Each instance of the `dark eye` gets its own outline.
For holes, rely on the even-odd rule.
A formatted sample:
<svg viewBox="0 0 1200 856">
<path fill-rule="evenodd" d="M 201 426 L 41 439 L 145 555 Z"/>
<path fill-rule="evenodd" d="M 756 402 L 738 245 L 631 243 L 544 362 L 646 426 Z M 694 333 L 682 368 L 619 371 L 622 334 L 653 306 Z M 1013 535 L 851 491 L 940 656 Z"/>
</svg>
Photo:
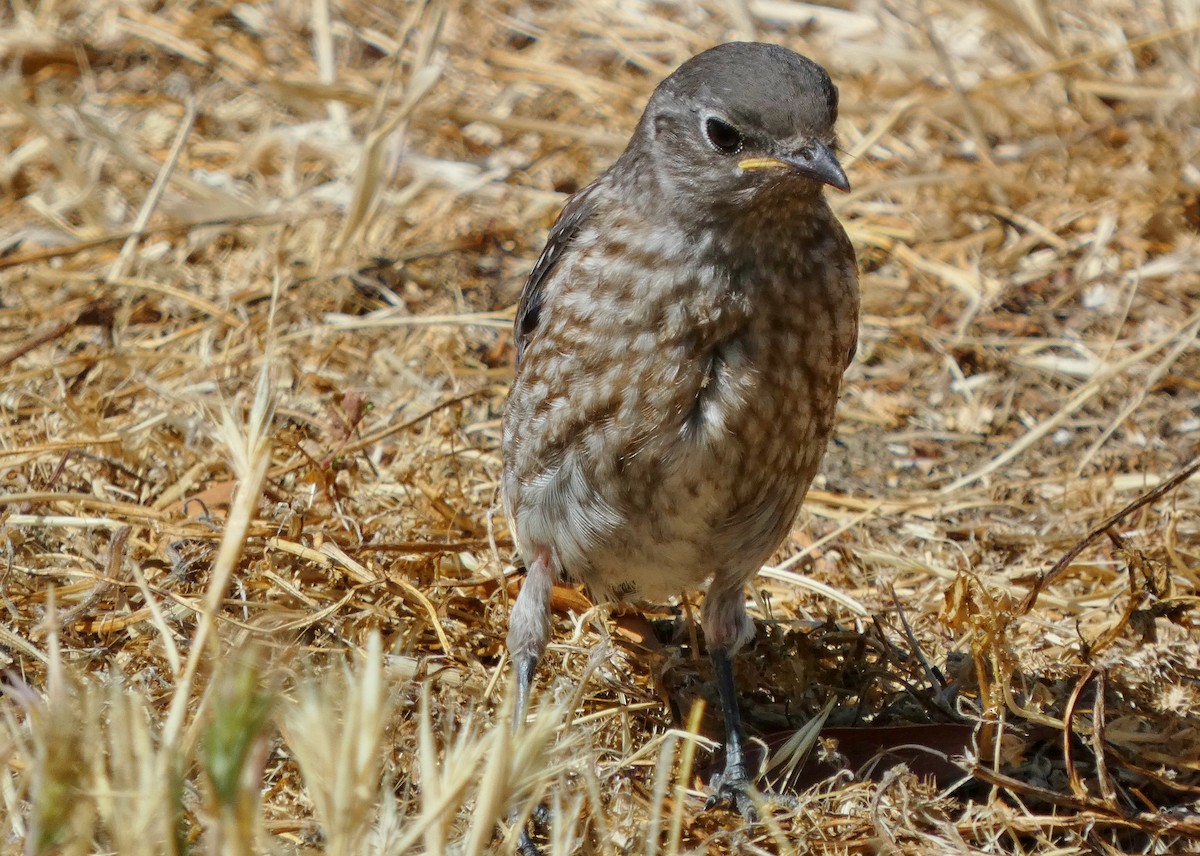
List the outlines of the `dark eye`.
<svg viewBox="0 0 1200 856">
<path fill-rule="evenodd" d="M 728 123 L 716 118 L 708 118 L 705 123 L 704 128 L 706 136 L 711 145 L 720 152 L 731 155 L 740 151 L 743 146 L 743 137 L 737 129 Z"/>
</svg>

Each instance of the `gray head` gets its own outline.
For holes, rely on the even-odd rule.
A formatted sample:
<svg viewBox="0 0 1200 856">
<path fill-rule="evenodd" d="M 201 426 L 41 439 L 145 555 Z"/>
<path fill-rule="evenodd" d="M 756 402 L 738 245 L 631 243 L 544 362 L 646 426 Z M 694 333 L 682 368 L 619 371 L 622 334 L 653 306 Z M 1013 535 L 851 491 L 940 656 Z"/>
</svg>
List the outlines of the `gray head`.
<svg viewBox="0 0 1200 856">
<path fill-rule="evenodd" d="M 723 207 L 750 204 L 768 187 L 796 196 L 818 198 L 823 184 L 847 191 L 850 185 L 834 154 L 838 92 L 822 66 L 784 47 L 760 43 L 735 42 L 717 46 L 690 59 L 660 84 L 651 98 L 626 155 L 639 161 L 648 154 L 663 192 L 683 192 L 695 202 Z"/>
</svg>

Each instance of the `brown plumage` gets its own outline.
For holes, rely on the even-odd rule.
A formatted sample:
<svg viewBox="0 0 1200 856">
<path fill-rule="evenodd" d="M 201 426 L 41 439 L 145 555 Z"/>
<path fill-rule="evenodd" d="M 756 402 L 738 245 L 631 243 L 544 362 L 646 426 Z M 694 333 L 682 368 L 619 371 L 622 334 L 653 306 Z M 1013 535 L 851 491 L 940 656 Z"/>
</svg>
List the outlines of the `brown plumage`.
<svg viewBox="0 0 1200 856">
<path fill-rule="evenodd" d="M 754 43 L 730 43 L 702 53 L 679 68 L 656 89 L 625 152 L 610 169 L 568 201 L 521 295 L 516 322 L 517 373 L 503 419 L 503 500 L 528 577 L 511 614 L 508 644 L 517 668 L 520 722 L 535 668 L 549 636 L 549 593 L 554 579 L 579 579 L 599 598 L 659 600 L 689 589 L 707 588 L 702 624 L 715 667 L 727 732 L 727 764 L 714 792 L 749 813 L 747 768 L 729 658 L 753 635 L 742 588 L 786 537 L 831 435 L 841 378 L 857 341 L 858 301 L 855 257 L 850 242 L 825 201 L 822 186 L 849 187 L 833 153 L 838 93 L 821 66 L 784 48 Z"/>
</svg>

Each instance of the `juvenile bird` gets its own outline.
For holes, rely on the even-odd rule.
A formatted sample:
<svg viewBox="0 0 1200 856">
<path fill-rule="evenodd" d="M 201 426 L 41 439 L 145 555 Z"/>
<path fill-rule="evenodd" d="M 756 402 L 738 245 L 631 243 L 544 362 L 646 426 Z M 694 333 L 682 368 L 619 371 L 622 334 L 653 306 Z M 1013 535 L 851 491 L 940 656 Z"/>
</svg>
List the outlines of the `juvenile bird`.
<svg viewBox="0 0 1200 856">
<path fill-rule="evenodd" d="M 555 580 L 580 580 L 600 599 L 657 601 L 690 589 L 708 588 L 700 620 L 712 661 L 726 730 L 725 771 L 713 782 L 713 797 L 753 814 L 731 658 L 753 635 L 743 587 L 786 538 L 831 435 L 842 375 L 856 348 L 858 319 L 857 268 L 851 243 L 823 196 L 825 184 L 846 192 L 850 184 L 834 153 L 838 91 L 820 65 L 782 46 L 729 42 L 692 57 L 657 87 L 624 153 L 607 171 L 567 202 L 520 296 L 515 325 L 517 371 L 503 418 L 503 502 L 527 576 L 511 613 L 507 640 L 518 682 L 516 722 L 523 722 L 534 673 L 550 634 L 550 593 Z"/>
</svg>

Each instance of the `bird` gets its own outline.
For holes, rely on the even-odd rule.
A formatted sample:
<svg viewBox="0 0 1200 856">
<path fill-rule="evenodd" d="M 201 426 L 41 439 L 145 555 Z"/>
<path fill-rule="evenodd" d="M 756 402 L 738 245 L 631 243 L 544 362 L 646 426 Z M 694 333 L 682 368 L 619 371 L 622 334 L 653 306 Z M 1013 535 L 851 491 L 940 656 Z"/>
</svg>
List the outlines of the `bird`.
<svg viewBox="0 0 1200 856">
<path fill-rule="evenodd" d="M 567 200 L 519 296 L 513 329 L 516 371 L 502 418 L 502 503 L 526 577 L 510 613 L 506 642 L 516 680 L 514 729 L 524 723 L 537 667 L 551 634 L 550 595 L 555 582 L 582 582 L 599 601 L 662 602 L 685 591 L 706 590 L 700 622 L 712 664 L 725 730 L 725 768 L 710 781 L 710 805 L 725 803 L 754 819 L 745 735 L 735 689 L 733 657 L 755 634 L 745 606 L 745 586 L 786 539 L 833 432 L 843 376 L 858 346 L 858 265 L 851 242 L 825 198 L 826 185 L 847 193 L 851 186 L 837 156 L 838 90 L 822 66 L 782 45 L 730 41 L 688 59 L 655 88 L 624 152 L 605 172 Z"/>
</svg>

